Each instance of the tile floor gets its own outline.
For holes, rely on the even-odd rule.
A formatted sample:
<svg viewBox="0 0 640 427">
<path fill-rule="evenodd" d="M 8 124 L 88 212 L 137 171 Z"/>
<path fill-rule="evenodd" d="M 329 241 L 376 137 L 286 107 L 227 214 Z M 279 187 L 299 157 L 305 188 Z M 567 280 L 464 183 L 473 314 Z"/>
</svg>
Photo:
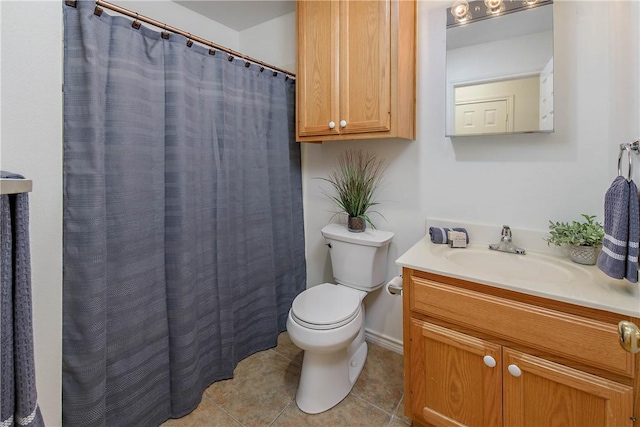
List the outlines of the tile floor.
<svg viewBox="0 0 640 427">
<path fill-rule="evenodd" d="M 410 420 L 403 415 L 403 359 L 401 355 L 374 344 L 368 343 L 369 352 L 366 363 L 360 376 L 349 395 L 335 407 L 321 414 L 309 415 L 299 410 L 294 401 L 301 367 L 303 352 L 290 341 L 285 331 L 279 337 L 277 347 L 257 353 L 240 362 L 236 368 L 233 379 L 214 383 L 206 390 L 198 408 L 185 417 L 166 421 L 161 427 L 228 427 L 288 426 L 355 427 L 359 426 L 404 427 L 411 425 Z"/>
</svg>

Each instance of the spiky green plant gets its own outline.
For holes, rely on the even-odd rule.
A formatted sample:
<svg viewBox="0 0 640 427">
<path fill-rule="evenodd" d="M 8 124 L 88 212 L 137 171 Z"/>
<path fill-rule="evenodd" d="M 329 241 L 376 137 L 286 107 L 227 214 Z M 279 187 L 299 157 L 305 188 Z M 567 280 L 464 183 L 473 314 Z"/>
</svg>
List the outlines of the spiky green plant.
<svg viewBox="0 0 640 427">
<path fill-rule="evenodd" d="M 374 199 L 374 194 L 381 182 L 386 165 L 372 153 L 364 153 L 360 150 L 348 150 L 338 156 L 339 168 L 331 173 L 328 178 L 319 178 L 330 183 L 337 194 L 327 196 L 344 212 L 352 217 L 362 218 L 374 228 L 376 228 L 369 217 L 369 213 L 376 213 L 382 216 L 379 212 L 369 210 L 372 207 L 379 204 Z"/>
</svg>

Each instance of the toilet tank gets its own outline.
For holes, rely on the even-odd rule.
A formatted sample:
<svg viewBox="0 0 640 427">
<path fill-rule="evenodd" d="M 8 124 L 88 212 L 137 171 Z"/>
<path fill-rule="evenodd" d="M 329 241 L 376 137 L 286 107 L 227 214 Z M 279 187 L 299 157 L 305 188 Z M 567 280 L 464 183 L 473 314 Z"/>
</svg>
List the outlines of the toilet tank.
<svg viewBox="0 0 640 427">
<path fill-rule="evenodd" d="M 392 232 L 370 229 L 360 233 L 349 232 L 346 225 L 333 223 L 324 227 L 321 231 L 330 248 L 330 254 L 334 278 L 337 283 L 354 288 L 366 291 L 371 291 L 380 287 L 386 279 L 388 246 L 393 236 Z"/>
</svg>

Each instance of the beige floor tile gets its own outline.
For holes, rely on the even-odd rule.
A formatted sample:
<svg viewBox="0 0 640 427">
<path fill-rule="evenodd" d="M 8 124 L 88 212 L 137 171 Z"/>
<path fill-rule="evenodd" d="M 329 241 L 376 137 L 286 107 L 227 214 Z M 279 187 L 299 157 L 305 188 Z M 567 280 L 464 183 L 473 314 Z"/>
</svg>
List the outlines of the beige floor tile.
<svg viewBox="0 0 640 427">
<path fill-rule="evenodd" d="M 303 358 L 304 351 L 297 347 L 291 340 L 288 333 L 285 331 L 278 336 L 278 342 L 277 346 L 274 350 L 279 354 L 288 359 L 293 361 L 301 366 Z"/>
<path fill-rule="evenodd" d="M 395 417 L 394 416 L 389 425 L 389 427 L 404 427 L 411 426 L 411 421 L 405 422 Z"/>
<path fill-rule="evenodd" d="M 352 391 L 353 394 L 362 398 L 392 415 L 402 397 L 404 384 L 403 375 L 403 356 L 392 351 L 376 345 L 368 344 L 368 354 L 366 362 L 362 372 Z"/>
<path fill-rule="evenodd" d="M 232 416 L 245 426 L 268 426 L 294 398 L 300 372 L 300 366 L 281 357 L 272 350 L 268 350 L 256 354 L 240 362 L 234 372 L 234 379 L 222 381 L 213 384 L 205 391 L 205 395 L 209 397 Z"/>
<path fill-rule="evenodd" d="M 400 405 L 403 391 L 403 369 L 402 356 L 376 345 L 368 344 L 369 354 L 364 368 L 350 395 L 335 407 L 321 414 L 309 415 L 299 410 L 295 403 L 295 394 L 298 384 L 303 355 L 303 351 L 296 347 L 286 332 L 279 335 L 277 348 L 257 353 L 240 362 L 234 373 L 234 379 L 215 383 L 208 388 L 199 407 L 190 414 L 180 419 L 167 421 L 161 427 L 238 427 L 269 426 L 275 419 L 274 426 L 322 426 L 343 427 L 374 426 L 405 427 L 412 424 L 404 415 Z"/>
<path fill-rule="evenodd" d="M 204 396 L 199 406 L 191 413 L 179 419 L 171 419 L 162 424 L 161 427 L 243 427 L 209 398 Z"/>
<path fill-rule="evenodd" d="M 396 419 L 408 425 L 411 425 L 411 419 L 405 416 L 404 413 L 404 395 L 394 413 L 394 419 Z"/>
<path fill-rule="evenodd" d="M 302 426 L 309 427 L 325 427 L 329 426 L 336 427 L 376 427 L 374 426 L 386 427 L 389 423 L 391 416 L 387 414 L 363 400 L 349 394 L 343 401 L 328 411 L 319 414 L 311 415 L 302 412 L 293 401 L 276 420 L 273 424 L 273 427 L 298 427 Z"/>
</svg>

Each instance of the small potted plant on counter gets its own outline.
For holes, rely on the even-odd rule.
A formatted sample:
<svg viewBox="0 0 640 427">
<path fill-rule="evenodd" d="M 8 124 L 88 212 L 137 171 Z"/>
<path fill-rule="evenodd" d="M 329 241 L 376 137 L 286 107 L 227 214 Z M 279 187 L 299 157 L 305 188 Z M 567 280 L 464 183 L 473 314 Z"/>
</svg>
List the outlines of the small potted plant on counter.
<svg viewBox="0 0 640 427">
<path fill-rule="evenodd" d="M 596 264 L 597 256 L 597 249 L 602 246 L 604 235 L 604 231 L 603 227 L 600 223 L 595 221 L 596 215 L 591 215 L 581 214 L 585 221 L 584 222 L 574 221 L 570 223 L 549 221 L 550 236 L 545 239 L 549 245 L 553 244 L 557 246 L 569 246 L 571 260 L 577 263 L 588 265 L 592 265 Z"/>
<path fill-rule="evenodd" d="M 368 214 L 373 212 L 378 213 L 369 209 L 378 204 L 374 199 L 374 194 L 380 184 L 385 167 L 382 160 L 377 159 L 376 155 L 356 150 L 350 150 L 342 153 L 338 158 L 339 168 L 331 173 L 328 178 L 320 178 L 330 183 L 337 194 L 327 196 L 338 206 L 340 210 L 348 215 L 348 230 L 354 232 L 364 232 L 368 223 L 375 228 Z"/>
</svg>

